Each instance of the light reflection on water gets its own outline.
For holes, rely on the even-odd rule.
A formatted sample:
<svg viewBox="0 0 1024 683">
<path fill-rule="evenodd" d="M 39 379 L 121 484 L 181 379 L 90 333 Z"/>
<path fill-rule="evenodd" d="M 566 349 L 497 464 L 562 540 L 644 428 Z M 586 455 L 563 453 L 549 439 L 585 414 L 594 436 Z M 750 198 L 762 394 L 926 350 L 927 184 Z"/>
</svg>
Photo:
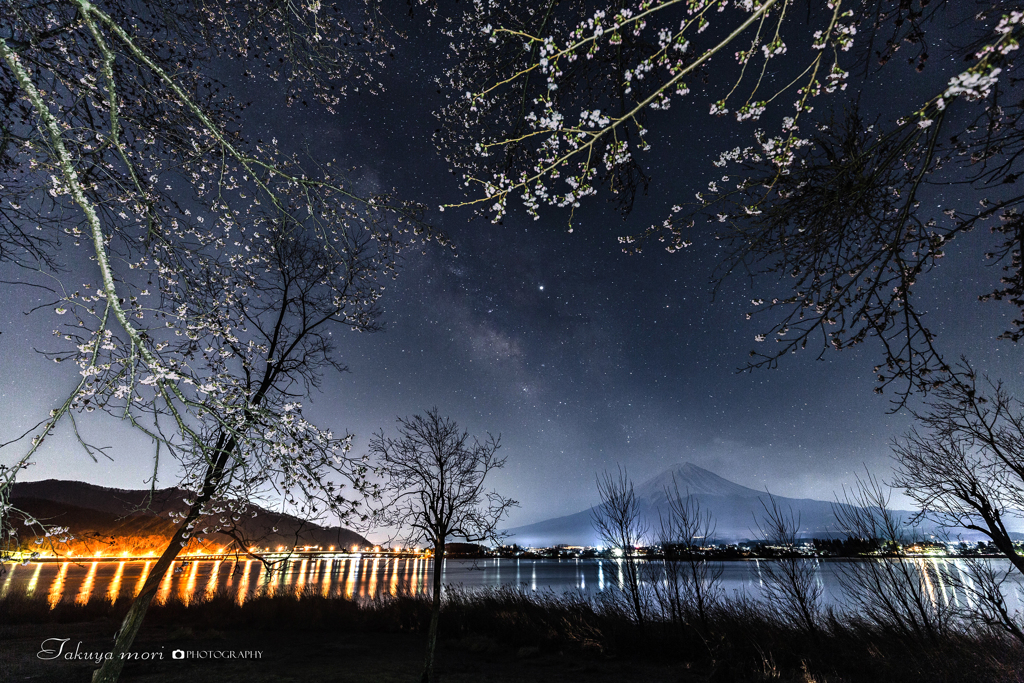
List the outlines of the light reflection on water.
<svg viewBox="0 0 1024 683">
<path fill-rule="evenodd" d="M 138 595 L 141 591 L 148 577 L 153 561 L 150 560 L 145 562 L 144 566 L 134 589 L 133 596 Z"/>
<path fill-rule="evenodd" d="M 240 605 L 243 603 L 248 592 L 250 571 L 251 571 L 253 560 L 246 560 L 241 568 L 241 577 L 236 594 L 236 602 Z M 235 568 L 232 571 L 232 575 L 240 566 L 236 564 Z"/>
<path fill-rule="evenodd" d="M 110 584 L 108 592 L 108 600 L 112 602 L 116 601 L 120 591 L 121 583 L 126 562 L 123 561 L 118 563 L 118 568 L 113 579 Z"/>
<path fill-rule="evenodd" d="M 87 574 L 78 592 L 75 602 L 79 604 L 85 604 L 91 599 L 96 575 L 100 562 L 96 561 L 92 562 Z"/>
<path fill-rule="evenodd" d="M 42 567 L 40 564 L 36 569 L 31 578 L 28 584 L 26 591 L 26 596 L 32 597 L 35 593 L 36 588 L 38 584 L 38 580 L 41 573 Z"/>
<path fill-rule="evenodd" d="M 262 562 L 250 559 L 217 559 L 179 563 L 163 577 L 154 600 L 159 604 L 173 599 L 186 604 L 194 599 L 227 593 L 240 605 L 258 593 L 294 595 L 310 591 L 326 596 L 343 595 L 348 598 L 367 598 L 379 595 L 424 594 L 431 588 L 431 562 L 427 557 L 336 556 L 290 558 L 268 569 Z M 84 563 L 70 562 L 31 562 L 24 565 L 8 566 L 0 588 L 0 598 L 8 594 L 32 597 L 43 591 L 51 608 L 63 601 L 85 604 L 91 601 L 108 601 L 138 595 L 156 561 L 114 559 Z M 619 562 L 587 559 L 549 560 L 490 559 L 482 560 L 445 560 L 442 579 L 444 585 L 461 585 L 469 589 L 514 584 L 537 590 L 602 592 L 624 578 Z M 756 597 L 761 593 L 763 560 L 723 562 L 723 587 L 727 595 L 744 594 Z M 946 586 L 939 564 L 958 560 L 916 559 L 929 598 L 959 604 L 965 598 Z M 836 562 L 809 560 L 815 567 L 815 575 L 827 602 L 836 606 L 843 602 Z M 1021 609 L 1017 588 L 1021 586 L 1021 576 L 1013 574 L 1007 595 L 1010 608 Z"/>
<path fill-rule="evenodd" d="M 48 603 L 52 609 L 60 602 L 70 565 L 69 563 L 62 563 L 56 577 L 52 583 L 48 592 Z M 44 565 L 44 563 L 40 563 L 40 570 Z M 13 578 L 9 575 L 8 579 Z"/>
</svg>

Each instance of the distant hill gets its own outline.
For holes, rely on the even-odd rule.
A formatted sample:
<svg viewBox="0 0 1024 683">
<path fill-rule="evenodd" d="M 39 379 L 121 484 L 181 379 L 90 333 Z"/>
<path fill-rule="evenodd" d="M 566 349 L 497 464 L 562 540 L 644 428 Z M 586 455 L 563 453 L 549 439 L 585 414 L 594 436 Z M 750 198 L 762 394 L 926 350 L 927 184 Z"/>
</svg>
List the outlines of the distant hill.
<svg viewBox="0 0 1024 683">
<path fill-rule="evenodd" d="M 718 542 L 735 542 L 758 537 L 757 522 L 764 514 L 763 502 L 769 501 L 767 493 L 739 485 L 690 462 L 662 473 L 636 486 L 635 490 L 642 513 L 646 518 L 653 534 L 657 529 L 660 510 L 664 515 L 667 511 L 666 488 L 671 489 L 675 481 L 681 496 L 692 495 L 702 508 L 711 512 L 716 522 L 716 538 Z M 545 547 L 557 544 L 586 545 L 601 545 L 600 539 L 591 525 L 594 507 L 574 514 L 509 529 L 509 541 L 525 546 Z M 798 499 L 775 496 L 784 511 L 791 509 L 800 521 L 800 537 L 846 537 L 835 517 L 832 503 L 810 499 Z M 910 511 L 897 511 L 904 519 L 909 520 L 912 515 Z"/>
<path fill-rule="evenodd" d="M 98 547 L 108 545 L 131 550 L 140 544 L 149 547 L 171 537 L 175 526 L 170 520 L 169 511 L 182 512 L 187 508 L 183 500 L 191 495 L 183 489 L 169 488 L 155 491 L 108 488 L 77 481 L 46 480 L 37 482 L 21 482 L 14 485 L 10 496 L 13 505 L 48 525 L 68 527 L 78 542 Z M 344 548 L 354 545 L 373 545 L 359 533 L 340 527 L 326 527 L 286 514 L 270 511 L 255 505 L 249 505 L 257 516 L 243 515 L 233 530 L 234 535 L 250 546 L 269 547 L 303 545 Z M 227 534 L 209 534 L 211 543 L 227 545 L 233 541 Z M 23 543 L 32 542 L 31 528 L 19 525 Z"/>
<path fill-rule="evenodd" d="M 16 498 L 29 498 L 121 515 L 128 513 L 144 512 L 150 497 L 150 491 L 111 488 L 94 485 L 78 481 L 49 479 L 35 482 L 19 482 L 14 485 L 12 496 Z M 184 510 L 183 499 L 190 495 L 185 490 L 171 487 L 154 491 L 149 509 L 164 516 L 171 510 Z"/>
</svg>

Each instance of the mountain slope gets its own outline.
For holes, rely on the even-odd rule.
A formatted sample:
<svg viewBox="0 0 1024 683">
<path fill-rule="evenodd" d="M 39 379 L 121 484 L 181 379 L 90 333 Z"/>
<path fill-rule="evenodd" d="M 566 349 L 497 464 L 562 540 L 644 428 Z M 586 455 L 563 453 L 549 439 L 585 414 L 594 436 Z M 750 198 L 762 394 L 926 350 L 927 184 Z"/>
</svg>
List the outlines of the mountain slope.
<svg viewBox="0 0 1024 683">
<path fill-rule="evenodd" d="M 168 515 L 169 511 L 183 512 L 188 492 L 174 487 L 155 491 L 106 488 L 78 481 L 46 480 L 37 482 L 19 482 L 14 485 L 11 495 L 11 504 L 49 526 L 67 526 L 79 542 L 99 550 L 105 545 L 134 550 L 140 539 L 146 539 L 147 549 L 172 535 L 174 527 Z M 232 533 L 247 545 L 266 547 L 305 545 L 345 548 L 355 545 L 373 545 L 357 532 L 339 527 L 325 527 L 287 514 L 270 511 L 255 505 L 249 505 L 257 516 L 242 515 Z M 226 534 L 209 534 L 209 540 L 215 544 L 227 545 L 233 540 Z M 19 524 L 23 543 L 29 544 L 33 539 L 32 529 Z"/>
<path fill-rule="evenodd" d="M 638 497 L 650 501 L 664 501 L 666 489 L 671 490 L 676 486 L 682 496 L 691 495 L 748 498 L 758 498 L 765 495 L 765 492 L 752 489 L 735 483 L 691 463 L 685 463 L 679 467 L 668 469 L 634 488 Z"/>
</svg>

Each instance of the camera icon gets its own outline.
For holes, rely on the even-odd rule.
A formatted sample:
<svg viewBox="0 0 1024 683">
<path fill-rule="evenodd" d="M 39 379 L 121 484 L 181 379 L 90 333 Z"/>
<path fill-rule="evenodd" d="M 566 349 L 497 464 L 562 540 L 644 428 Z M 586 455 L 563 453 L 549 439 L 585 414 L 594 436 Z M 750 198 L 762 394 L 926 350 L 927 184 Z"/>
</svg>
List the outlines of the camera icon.
<svg viewBox="0 0 1024 683">
<path fill-rule="evenodd" d="M 178 649 L 172 651 L 171 654 L 172 659 L 185 659 L 185 651 Z"/>
</svg>

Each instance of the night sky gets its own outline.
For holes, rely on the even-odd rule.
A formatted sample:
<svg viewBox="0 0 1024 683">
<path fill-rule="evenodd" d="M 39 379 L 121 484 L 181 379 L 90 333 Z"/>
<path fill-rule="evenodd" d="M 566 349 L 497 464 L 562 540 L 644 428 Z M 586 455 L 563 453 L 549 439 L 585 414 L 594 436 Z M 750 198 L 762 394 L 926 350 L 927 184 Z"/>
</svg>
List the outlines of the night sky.
<svg viewBox="0 0 1024 683">
<path fill-rule="evenodd" d="M 890 474 L 889 443 L 912 423 L 906 413 L 890 414 L 892 395 L 875 396 L 872 369 L 882 358 L 875 342 L 814 360 L 818 349 L 787 357 L 779 369 L 740 373 L 759 329 L 744 317 L 751 298 L 770 289 L 772 282 L 730 281 L 712 301 L 709 279 L 721 253 L 710 238 L 674 255 L 652 246 L 641 255 L 623 255 L 616 238 L 661 221 L 672 204 L 691 197 L 713 177 L 710 161 L 724 148 L 748 140 L 753 127 L 707 116 L 704 104 L 652 114 L 649 124 L 659 143 L 648 161 L 652 184 L 625 221 L 604 197 L 591 198 L 576 215 L 574 233 L 567 233 L 567 215 L 548 209 L 537 222 L 515 208 L 499 226 L 471 218 L 468 211 L 436 211 L 438 204 L 462 200 L 461 189 L 430 141 L 438 122 L 429 114 L 444 101 L 429 79 L 440 63 L 437 44 L 424 28 L 400 44 L 384 78 L 389 90 L 382 96 L 357 95 L 333 118 L 315 107 L 285 109 L 278 94 L 262 81 L 234 88 L 254 103 L 247 113 L 249 137 L 275 135 L 296 150 L 308 145 L 357 169 L 352 176 L 362 191 L 397 189 L 397 194 L 431 206 L 427 219 L 453 238 L 458 255 L 434 245 L 406 252 L 400 277 L 383 301 L 386 332 L 371 335 L 341 334 L 339 349 L 351 372 L 330 376 L 306 412 L 317 423 L 356 434 L 356 453 L 364 452 L 370 433 L 382 427 L 393 434 L 394 419 L 436 406 L 475 434 L 500 433 L 508 464 L 491 482 L 497 490 L 522 502 L 509 519 L 510 527 L 577 511 L 596 502 L 595 474 L 622 464 L 637 482 L 688 460 L 738 483 L 788 496 L 829 499 L 866 467 L 884 478 Z M 976 301 L 998 278 L 969 240 L 950 249 L 936 272 L 917 288 L 946 357 L 969 353 L 977 366 L 1020 390 L 1019 349 L 996 340 L 1013 310 Z M 53 309 L 23 315 L 43 299 L 27 287 L 6 286 L 0 328 L 0 398 L 5 416 L 0 438 L 9 439 L 42 418 L 78 377 L 33 352 L 52 347 Z M 110 461 L 92 462 L 65 429 L 37 457 L 23 479 L 72 478 L 108 486 L 142 488 L 151 468 L 152 446 L 108 415 L 80 416 L 83 432 L 109 447 Z M 866 97 L 881 117 L 891 117 L 946 80 L 956 67 L 937 46 L 925 75 L 886 71 L 886 82 L 870 81 Z M 95 283 L 97 276 L 68 254 L 72 282 Z M 956 197 L 934 187 L 932 200 L 936 207 Z M 176 484 L 171 468 L 161 471 L 160 485 Z"/>
</svg>

